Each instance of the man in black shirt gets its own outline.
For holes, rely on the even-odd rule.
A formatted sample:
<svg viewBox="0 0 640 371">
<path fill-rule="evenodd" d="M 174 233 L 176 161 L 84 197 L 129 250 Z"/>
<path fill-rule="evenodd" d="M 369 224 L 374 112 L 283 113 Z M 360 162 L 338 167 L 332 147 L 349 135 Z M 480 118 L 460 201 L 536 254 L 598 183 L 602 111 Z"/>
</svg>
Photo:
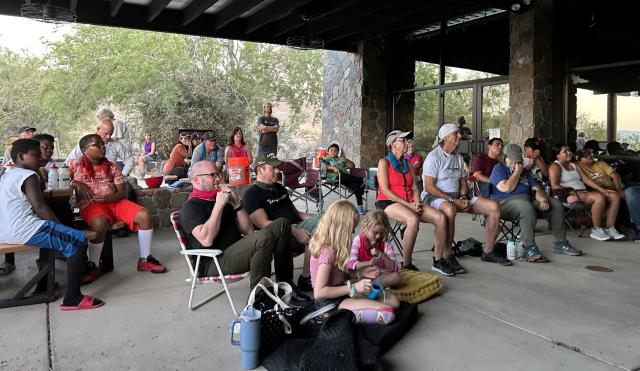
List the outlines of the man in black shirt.
<svg viewBox="0 0 640 371">
<path fill-rule="evenodd" d="M 276 117 L 272 115 L 272 103 L 266 101 L 263 105 L 263 114 L 258 117 L 256 123 L 258 127 L 259 136 L 258 149 L 258 153 L 264 153 L 271 152 L 275 154 L 277 153 L 278 142 L 277 133 L 279 129 L 279 121 Z"/>
<path fill-rule="evenodd" d="M 237 194 L 231 188 L 218 186 L 221 175 L 212 162 L 202 161 L 194 164 L 190 170 L 190 178 L 193 185 L 193 191 L 189 200 L 183 205 L 180 215 L 180 221 L 190 249 L 218 249 L 224 251 L 218 258 L 221 268 L 225 274 L 233 274 L 251 271 L 250 286 L 252 290 L 263 277 L 269 277 L 271 273 L 271 260 L 274 259 L 276 276 L 276 280 L 292 283 L 293 267 L 291 252 L 288 244 L 291 237 L 291 230 L 289 221 L 283 218 L 278 219 L 262 230 L 254 232 L 251 222 Z M 201 261 L 202 267 L 198 273 L 202 276 L 218 275 L 217 269 L 210 258 L 205 261 Z M 305 301 L 294 289 L 292 299 Z"/>
<path fill-rule="evenodd" d="M 293 204 L 285 187 L 278 183 L 279 173 L 277 166 L 281 165 L 282 161 L 278 160 L 275 153 L 259 153 L 254 164 L 256 171 L 256 182 L 247 189 L 243 197 L 244 206 L 253 224 L 258 228 L 266 228 L 279 218 L 286 218 L 291 224 L 290 232 L 292 236 L 290 244 L 293 254 L 305 253 L 302 275 L 299 277 L 298 284 L 299 288 L 304 291 L 312 291 L 309 266 L 310 255 L 307 248 L 311 234 L 320 220 L 320 215 L 311 215 L 298 211 Z"/>
</svg>

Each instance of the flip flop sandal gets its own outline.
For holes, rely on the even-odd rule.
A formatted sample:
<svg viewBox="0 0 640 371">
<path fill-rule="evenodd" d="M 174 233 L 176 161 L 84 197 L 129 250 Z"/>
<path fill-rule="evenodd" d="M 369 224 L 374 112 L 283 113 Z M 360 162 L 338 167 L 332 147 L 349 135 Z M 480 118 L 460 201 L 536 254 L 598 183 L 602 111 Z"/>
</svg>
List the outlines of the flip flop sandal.
<svg viewBox="0 0 640 371">
<path fill-rule="evenodd" d="M 1 264 L 0 267 L 0 276 L 8 275 L 14 271 L 15 269 L 15 265 L 10 263 L 4 262 L 6 263 Z"/>
<path fill-rule="evenodd" d="M 68 306 L 60 305 L 58 310 L 64 311 L 83 310 L 94 309 L 103 306 L 105 303 L 101 301 L 95 302 L 97 300 L 88 295 L 84 295 L 82 299 L 78 305 L 74 306 Z"/>
</svg>

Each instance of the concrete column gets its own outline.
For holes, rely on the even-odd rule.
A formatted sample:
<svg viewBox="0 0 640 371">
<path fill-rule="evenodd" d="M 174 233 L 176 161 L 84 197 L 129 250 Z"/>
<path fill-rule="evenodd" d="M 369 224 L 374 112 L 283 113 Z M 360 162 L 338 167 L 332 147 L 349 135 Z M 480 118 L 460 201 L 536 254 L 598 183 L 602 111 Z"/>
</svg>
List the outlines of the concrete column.
<svg viewBox="0 0 640 371">
<path fill-rule="evenodd" d="M 523 143 L 526 138 L 533 136 L 539 137 L 546 141 L 550 141 L 552 137 L 553 79 L 553 62 L 552 57 L 553 35 L 552 18 L 553 0 L 539 0 L 534 2 L 532 6 L 521 13 L 512 13 L 510 17 L 510 46 L 511 44 L 509 79 L 511 92 L 510 97 L 510 112 L 511 124 L 509 140 L 516 143 Z"/>
</svg>

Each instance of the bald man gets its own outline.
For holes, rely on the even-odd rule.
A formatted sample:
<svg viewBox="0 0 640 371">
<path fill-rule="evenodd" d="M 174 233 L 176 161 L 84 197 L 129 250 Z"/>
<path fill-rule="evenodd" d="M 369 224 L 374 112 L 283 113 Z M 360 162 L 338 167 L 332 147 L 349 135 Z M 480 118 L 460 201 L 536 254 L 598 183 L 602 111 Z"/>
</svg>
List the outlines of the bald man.
<svg viewBox="0 0 640 371">
<path fill-rule="evenodd" d="M 96 129 L 96 133 L 102 138 L 106 146 L 106 152 L 105 157 L 110 161 L 119 165 L 124 176 L 129 176 L 134 167 L 135 162 L 135 158 L 123 143 L 110 139 L 114 132 L 114 125 L 112 119 L 100 119 L 99 125 Z M 77 158 L 82 157 L 82 151 L 78 144 L 66 158 L 65 162 L 69 165 Z"/>
</svg>

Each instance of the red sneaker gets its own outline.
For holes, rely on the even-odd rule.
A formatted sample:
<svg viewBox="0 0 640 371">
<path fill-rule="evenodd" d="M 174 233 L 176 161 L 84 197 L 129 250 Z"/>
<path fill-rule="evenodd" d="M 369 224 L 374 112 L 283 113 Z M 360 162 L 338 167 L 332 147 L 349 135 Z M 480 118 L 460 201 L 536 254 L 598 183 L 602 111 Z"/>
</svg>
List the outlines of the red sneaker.
<svg viewBox="0 0 640 371">
<path fill-rule="evenodd" d="M 137 271 L 145 271 L 155 273 L 165 273 L 168 269 L 156 259 L 150 255 L 145 259 L 139 258 L 137 265 Z"/>
</svg>

